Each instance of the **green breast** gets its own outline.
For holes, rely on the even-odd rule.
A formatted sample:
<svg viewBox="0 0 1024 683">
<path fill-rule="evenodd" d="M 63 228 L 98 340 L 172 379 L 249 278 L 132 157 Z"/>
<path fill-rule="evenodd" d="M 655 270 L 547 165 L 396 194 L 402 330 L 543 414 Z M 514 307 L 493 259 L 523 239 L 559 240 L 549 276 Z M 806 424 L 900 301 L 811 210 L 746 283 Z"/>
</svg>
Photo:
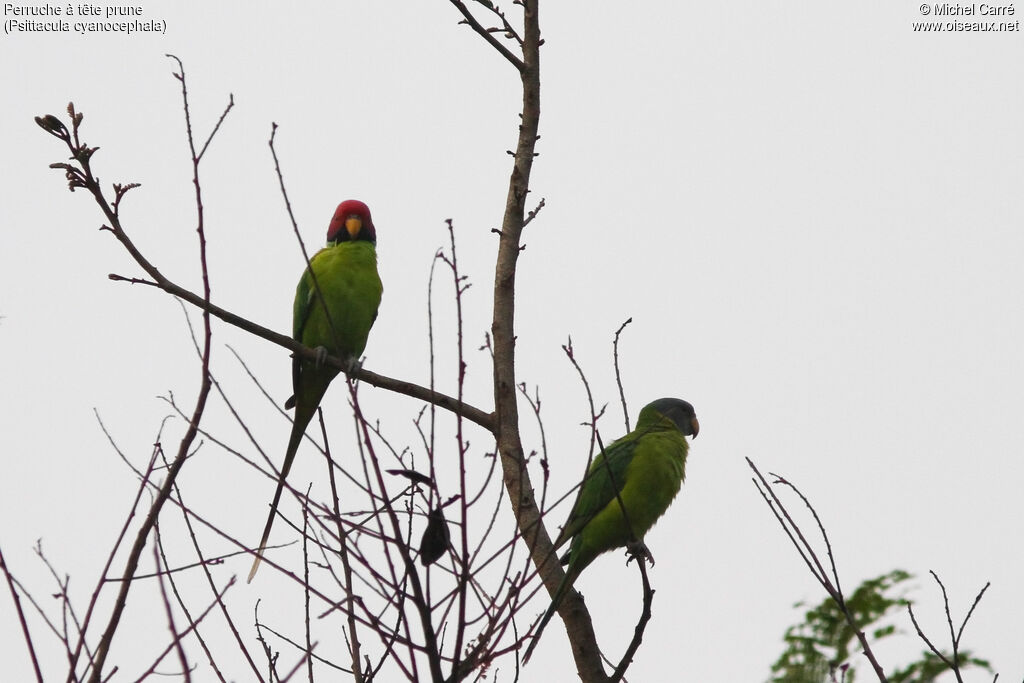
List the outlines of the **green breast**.
<svg viewBox="0 0 1024 683">
<path fill-rule="evenodd" d="M 296 304 L 295 336 L 305 345 L 311 347 L 323 346 L 333 354 L 343 357 L 359 357 L 365 348 L 369 332 L 376 317 L 382 294 L 382 285 L 378 274 L 374 246 L 368 242 L 347 242 L 321 250 L 312 258 L 310 265 L 316 284 L 307 270 L 297 291 Z"/>
<path fill-rule="evenodd" d="M 626 472 L 626 477 L 629 501 L 625 502 L 630 513 L 630 523 L 635 533 L 642 537 L 665 512 L 680 490 L 685 474 L 686 441 L 678 431 L 671 431 L 649 434 L 643 437 Z"/>
</svg>

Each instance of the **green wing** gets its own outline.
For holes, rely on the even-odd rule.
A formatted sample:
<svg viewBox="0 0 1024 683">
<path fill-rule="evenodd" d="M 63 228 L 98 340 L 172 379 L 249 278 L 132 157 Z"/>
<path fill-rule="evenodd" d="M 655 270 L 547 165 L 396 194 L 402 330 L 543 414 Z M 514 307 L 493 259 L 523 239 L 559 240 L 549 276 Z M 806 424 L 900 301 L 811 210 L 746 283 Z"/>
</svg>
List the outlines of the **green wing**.
<svg viewBox="0 0 1024 683">
<path fill-rule="evenodd" d="M 312 279 L 312 275 L 308 267 L 304 271 L 297 286 L 293 307 L 293 339 L 301 342 L 303 338 L 303 332 L 312 308 L 312 304 L 316 294 Z M 286 401 L 285 407 L 290 409 L 294 407 L 300 384 L 301 362 L 299 358 L 293 356 L 292 363 L 293 395 Z"/>
<path fill-rule="evenodd" d="M 581 487 L 575 503 L 568 519 L 555 543 L 555 547 L 559 548 L 581 531 L 594 516 L 608 505 L 622 489 L 626 470 L 633 458 L 637 443 L 634 432 L 614 442 L 595 458 Z"/>
<path fill-rule="evenodd" d="M 315 294 L 315 289 L 313 285 L 311 272 L 308 267 L 304 271 L 296 289 L 296 294 L 293 307 L 293 338 L 299 341 L 302 341 L 302 333 L 309 316 Z"/>
</svg>

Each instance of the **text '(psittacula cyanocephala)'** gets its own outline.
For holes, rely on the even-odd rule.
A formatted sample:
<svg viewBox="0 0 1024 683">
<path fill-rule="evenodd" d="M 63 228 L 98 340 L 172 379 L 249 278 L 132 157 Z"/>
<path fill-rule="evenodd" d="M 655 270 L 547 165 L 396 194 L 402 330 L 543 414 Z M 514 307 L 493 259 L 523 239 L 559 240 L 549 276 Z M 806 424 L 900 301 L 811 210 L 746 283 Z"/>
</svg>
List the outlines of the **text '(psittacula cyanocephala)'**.
<svg viewBox="0 0 1024 683">
<path fill-rule="evenodd" d="M 331 355 L 347 360 L 354 368 L 364 349 L 382 297 L 382 284 L 377 271 L 376 234 L 368 206 L 359 200 L 347 200 L 339 204 L 329 225 L 326 246 L 312 257 L 298 284 L 293 309 L 293 338 L 316 351 L 321 358 Z M 267 543 L 285 481 L 305 431 L 330 383 L 339 372 L 338 368 L 294 357 L 292 363 L 293 395 L 285 404 L 286 408 L 295 408 L 294 420 L 280 475 L 262 538 L 248 578 L 250 582 L 257 570 Z"/>
<path fill-rule="evenodd" d="M 551 604 L 541 620 L 523 659 L 528 659 L 539 639 L 543 630 L 582 571 L 600 554 L 629 544 L 633 541 L 642 542 L 645 535 L 665 512 L 680 490 L 684 478 L 688 444 L 684 436 L 698 436 L 699 425 L 692 405 L 680 399 L 661 398 L 643 407 L 633 431 L 609 445 L 592 462 L 569 517 L 553 545 L 557 549 L 569 542 L 569 548 L 560 561 L 567 566 L 565 576 L 555 592 Z"/>
</svg>

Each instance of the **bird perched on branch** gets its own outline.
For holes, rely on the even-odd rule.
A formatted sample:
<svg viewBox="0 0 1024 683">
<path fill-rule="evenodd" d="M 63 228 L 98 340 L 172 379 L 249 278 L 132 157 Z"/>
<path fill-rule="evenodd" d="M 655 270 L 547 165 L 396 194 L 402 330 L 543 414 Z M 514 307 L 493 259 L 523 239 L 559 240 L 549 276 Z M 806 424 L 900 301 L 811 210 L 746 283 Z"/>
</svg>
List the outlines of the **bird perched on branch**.
<svg viewBox="0 0 1024 683">
<path fill-rule="evenodd" d="M 269 536 L 285 481 L 306 428 L 316 411 L 330 383 L 338 373 L 338 369 L 323 362 L 330 354 L 346 360 L 349 371 L 357 367 L 371 328 L 376 318 L 382 294 L 382 285 L 377 271 L 376 234 L 368 206 L 359 200 L 347 200 L 338 205 L 327 230 L 327 244 L 312 257 L 298 284 L 293 309 L 293 338 L 318 352 L 316 362 L 293 357 L 292 365 L 293 395 L 285 404 L 286 408 L 295 408 L 293 424 L 282 468 L 262 538 L 248 578 L 252 580 L 260 564 Z"/>
<path fill-rule="evenodd" d="M 692 405 L 680 399 L 661 398 L 645 406 L 640 413 L 635 429 L 606 447 L 591 464 L 568 519 L 554 543 L 556 550 L 569 541 L 569 549 L 559 561 L 566 566 L 566 572 L 538 626 L 524 658 L 528 660 L 544 629 L 581 572 L 601 554 L 618 547 L 631 546 L 631 551 L 652 559 L 650 553 L 642 543 L 644 536 L 664 513 L 680 490 L 684 478 L 688 444 L 684 436 L 697 437 L 699 425 Z"/>
</svg>

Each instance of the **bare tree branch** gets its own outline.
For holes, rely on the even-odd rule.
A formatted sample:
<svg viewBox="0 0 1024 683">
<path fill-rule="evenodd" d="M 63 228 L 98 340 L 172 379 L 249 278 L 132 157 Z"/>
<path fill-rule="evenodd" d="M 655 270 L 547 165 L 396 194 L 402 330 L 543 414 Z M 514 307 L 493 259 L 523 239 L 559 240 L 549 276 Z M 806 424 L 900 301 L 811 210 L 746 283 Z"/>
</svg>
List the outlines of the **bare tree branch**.
<svg viewBox="0 0 1024 683">
<path fill-rule="evenodd" d="M 831 545 L 824 527 L 816 511 L 808 500 L 797 487 L 777 474 L 775 483 L 785 485 L 797 494 L 811 513 L 815 520 L 826 545 L 827 555 L 831 565 L 832 575 L 830 579 L 816 553 L 780 499 L 750 458 L 746 458 L 748 465 L 756 475 L 753 482 L 815 578 L 841 610 L 847 623 L 856 635 L 858 640 L 880 683 L 887 683 L 887 678 L 881 666 L 877 660 L 863 631 L 850 612 L 841 588 Z"/>
<path fill-rule="evenodd" d="M 622 657 L 620 662 L 609 679 L 609 683 L 617 683 L 623 679 L 626 672 L 641 644 L 646 627 L 651 617 L 654 592 L 650 585 L 645 563 L 643 559 L 638 559 L 638 566 L 642 580 L 642 610 L 641 615 L 635 627 L 633 636 Z"/>
<path fill-rule="evenodd" d="M 73 135 L 55 116 L 49 115 L 35 118 L 39 126 L 65 143 L 80 167 L 65 163 L 50 164 L 52 167 L 64 170 L 71 188 L 85 188 L 91 193 L 109 223 L 102 228 L 112 233 L 149 277 L 150 281 L 113 274 L 107 276 L 112 280 L 155 286 L 172 295 L 231 325 L 292 351 L 294 355 L 313 361 L 318 360 L 316 351 L 306 347 L 291 337 L 266 328 L 212 303 L 208 297 L 198 295 L 164 276 L 141 252 L 124 230 L 118 215 L 119 203 L 127 191 L 136 188 L 138 184 L 115 185 L 115 200 L 112 204 L 108 202 L 91 168 L 91 157 L 97 148 L 90 148 L 79 141 L 79 124 L 82 117 L 69 104 L 69 111 L 73 124 Z M 399 393 L 431 403 L 466 418 L 490 431 L 494 430 L 494 416 L 446 395 L 406 381 L 391 378 L 360 368 L 351 370 L 348 361 L 330 356 L 324 362 L 355 378 L 377 387 Z M 198 165 L 199 158 L 192 145 L 194 164 Z M 196 186 L 197 201 L 201 203 L 201 194 Z"/>
<path fill-rule="evenodd" d="M 494 410 L 491 414 L 463 402 L 465 371 L 461 294 L 467 286 L 456 262 L 454 231 L 449 220 L 450 255 L 440 254 L 451 268 L 456 289 L 458 392 L 449 397 L 434 390 L 432 328 L 430 388 L 356 369 L 349 372 L 349 359 L 331 357 L 325 361 L 349 376 L 350 398 L 357 430 L 358 464 L 349 470 L 333 461 L 321 415 L 332 500 L 316 501 L 289 487 L 302 507 L 302 524 L 288 522 L 302 537 L 303 571 L 288 571 L 269 562 L 304 590 L 304 635 L 295 641 L 297 663 L 282 664 L 262 634 L 275 632 L 257 621 L 257 636 L 265 653 L 267 670 L 262 676 L 232 624 L 236 640 L 258 678 L 273 682 L 299 676 L 314 680 L 314 660 L 341 668 L 315 653 L 313 599 L 327 604 L 319 617 L 343 611 L 343 632 L 355 682 L 375 680 L 385 662 L 410 679 L 449 683 L 486 675 L 495 658 L 514 653 L 518 680 L 518 649 L 523 644 L 514 621 L 539 586 L 533 579 L 539 574 L 550 592 L 564 573 L 552 562 L 553 546 L 541 519 L 547 488 L 547 458 L 538 391 L 533 402 L 515 376 L 515 283 L 523 231 L 543 210 L 544 199 L 528 210 L 532 166 L 539 138 L 541 41 L 537 0 L 513 0 L 522 9 L 523 29 L 518 31 L 491 0 L 475 0 L 480 7 L 469 10 L 469 0 L 450 0 L 467 24 L 518 69 L 523 87 L 523 107 L 497 249 L 491 329 L 487 344 L 493 362 Z M 192 292 L 163 275 L 141 252 L 120 223 L 119 204 L 135 184 L 115 185 L 113 196 L 104 194 L 90 164 L 95 151 L 80 140 L 81 115 L 70 107 L 71 131 L 52 115 L 38 118 L 39 126 L 68 145 L 73 163 L 59 163 L 72 189 L 87 189 L 103 212 L 105 225 L 141 268 L 139 277 L 109 276 L 115 280 L 156 287 L 203 311 L 202 386 L 191 414 L 179 409 L 172 395 L 166 400 L 187 422 L 187 429 L 161 483 L 152 479 L 153 463 L 140 476 L 140 491 L 154 492 L 154 500 L 139 529 L 121 577 L 103 580 L 120 585 L 112 616 L 86 669 L 92 683 L 110 676 L 109 653 L 131 585 L 139 585 L 139 553 L 149 537 L 157 534 L 157 571 L 173 642 L 186 679 L 190 675 L 183 638 L 198 626 L 175 587 L 181 572 L 201 565 L 214 596 L 217 605 L 230 625 L 231 619 L 207 567 L 226 553 L 202 553 L 190 522 L 195 519 L 240 548 L 239 542 L 186 506 L 174 481 L 206 431 L 199 426 L 211 388 L 215 388 L 253 446 L 229 447 L 221 437 L 207 441 L 266 473 L 245 450 L 263 450 L 210 371 L 212 316 L 287 349 L 299 358 L 316 360 L 317 352 L 212 303 L 206 251 L 199 166 L 234 104 L 232 96 L 203 144 L 196 144 L 183 65 L 177 62 L 187 139 L 192 158 L 202 283 L 202 293 Z M 416 478 L 416 450 L 391 447 L 379 423 L 371 424 L 364 416 L 353 379 L 430 403 L 430 436 L 420 432 L 431 466 L 425 482 Z M 580 677 L 586 682 L 608 681 L 587 610 L 580 600 L 565 616 Z M 157 519 L 166 500 L 181 508 L 200 562 L 172 568 L 162 554 Z M 451 539 L 442 560 L 419 573 L 410 541 L 420 522 L 450 505 Z M 436 407 L 454 413 L 459 487 L 443 497 L 433 463 Z M 540 427 L 544 492 L 539 507 L 531 480 L 520 432 L 517 398 L 520 389 L 531 403 Z M 643 608 L 634 636 L 612 679 L 619 681 L 639 647 L 650 616 L 653 594 L 642 562 Z M 490 463 L 477 469 L 470 457 L 465 419 L 493 433 L 497 449 L 483 453 Z M 365 495 L 361 509 L 342 512 L 335 467 Z M 64 602 L 65 633 L 79 629 L 78 644 L 68 658 L 75 661 L 84 645 L 95 596 L 84 624 L 79 628 L 69 601 Z M 517 527 L 509 540 L 493 541 L 506 496 Z M 408 473 L 401 490 L 383 474 L 386 459 L 395 460 L 394 471 Z M 616 376 L 627 426 L 629 422 L 618 367 L 618 329 L 615 339 Z M 317 572 L 337 585 L 336 596 L 315 583 Z M 476 17 L 490 12 L 497 25 L 485 27 Z M 173 622 L 183 613 L 190 626 L 180 632 Z M 171 588 L 183 612 L 173 609 L 166 587 Z M 503 488 L 490 486 L 500 466 Z M 592 444 L 599 443 L 591 407 Z M 275 150 L 274 161 L 283 190 L 284 182 Z M 480 515 L 474 505 L 494 506 Z M 366 641 L 367 633 L 375 634 L 380 644 Z M 497 585 L 488 582 L 494 573 L 501 573 Z M 494 499 L 483 494 L 497 489 Z"/>
<path fill-rule="evenodd" d="M 494 36 L 492 32 L 483 27 L 466 6 L 462 0 L 450 0 L 453 5 L 460 11 L 464 18 L 464 22 L 482 37 L 496 50 L 512 64 L 520 73 L 525 73 L 527 66 L 524 61 L 515 55 Z"/>
<path fill-rule="evenodd" d="M 25 643 L 31 659 L 38 683 L 43 683 L 43 677 L 25 616 L 21 604 L 19 595 L 12 576 L 4 559 L 2 551 L 0 549 L 0 570 L 2 570 L 7 582 L 12 597 L 22 630 Z"/>
<path fill-rule="evenodd" d="M 201 384 L 195 407 L 186 432 L 180 442 L 178 452 L 166 474 L 165 480 L 137 534 L 126 564 L 119 593 L 115 601 L 113 612 L 97 648 L 89 683 L 100 683 L 104 664 L 123 612 L 132 583 L 131 578 L 136 573 L 139 559 L 149 534 L 155 525 L 164 504 L 170 496 L 174 483 L 184 464 L 198 429 L 211 388 L 209 371 L 212 335 L 210 313 L 204 313 L 203 356 L 201 367 Z M 210 288 L 206 256 L 201 187 L 199 180 L 199 159 L 196 153 L 190 126 L 187 137 L 192 151 L 193 181 L 195 189 L 197 213 L 197 232 L 199 240 L 199 257 L 204 286 L 202 301 L 208 305 L 210 298 Z M 183 106 L 187 122 L 189 108 L 188 95 L 184 71 L 179 60 L 180 72 L 175 76 L 181 81 Z M 93 183 L 93 193 L 112 221 L 116 223 L 117 217 L 112 209 L 108 209 L 97 184 Z M 88 155 L 80 160 L 84 172 L 91 178 Z M 74 129 L 77 140 L 79 118 L 75 123 Z"/>
<path fill-rule="evenodd" d="M 908 613 L 918 635 L 936 657 L 949 667 L 953 671 L 958 683 L 963 683 L 961 670 L 960 643 L 964 630 L 976 607 L 991 584 L 989 582 L 979 591 L 959 628 L 955 629 L 951 615 L 948 595 L 945 586 L 935 571 L 928 570 L 940 588 L 943 598 L 943 605 L 952 648 L 952 660 L 948 657 L 933 644 L 923 631 L 914 614 L 912 604 L 907 603 Z"/>
<path fill-rule="evenodd" d="M 627 405 L 620 373 L 618 348 L 620 336 L 624 329 L 633 321 L 631 316 L 616 330 L 613 342 L 613 358 L 616 381 L 623 412 L 626 433 L 631 431 L 630 423 Z"/>
</svg>

